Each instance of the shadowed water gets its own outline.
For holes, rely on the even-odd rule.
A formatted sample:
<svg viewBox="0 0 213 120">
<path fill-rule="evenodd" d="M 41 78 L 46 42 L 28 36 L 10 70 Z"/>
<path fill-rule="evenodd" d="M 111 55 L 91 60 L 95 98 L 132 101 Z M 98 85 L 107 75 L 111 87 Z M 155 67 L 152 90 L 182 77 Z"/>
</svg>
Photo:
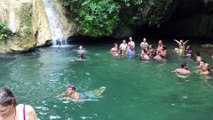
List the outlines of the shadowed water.
<svg viewBox="0 0 213 120">
<path fill-rule="evenodd" d="M 86 45 L 87 55 L 87 60 L 83 62 L 75 62 L 75 60 L 80 58 L 80 56 L 76 50 L 78 46 L 74 46 L 65 48 L 41 48 L 32 53 L 17 55 L 0 55 L 0 86 L 7 87 L 13 91 L 19 103 L 24 103 L 32 105 L 35 109 L 40 120 L 115 120 L 198 120 L 212 120 L 213 118 L 212 112 L 213 108 L 212 96 L 213 90 L 213 81 L 212 77 L 202 77 L 196 73 L 198 63 L 197 63 L 190 59 L 183 58 L 175 54 L 173 50 L 176 44 L 168 45 L 169 57 L 167 61 L 161 62 L 157 62 L 153 60 L 149 61 L 143 61 L 139 60 L 139 56 L 130 59 L 125 57 L 121 58 L 112 57 L 108 50 L 112 47 L 112 44 L 102 44 L 100 45 Z M 56 98 L 57 95 L 66 90 L 67 85 L 71 83 L 74 84 L 79 91 L 88 91 L 96 89 L 102 86 L 107 87 L 102 97 L 97 100 L 99 101 L 89 101 L 77 103 L 74 103 Z M 187 62 L 189 65 L 189 69 L 193 72 L 193 76 L 186 79 L 181 79 L 174 75 L 171 71 L 180 66 L 181 62 Z M 210 59 L 210 52 L 206 51 L 202 51 L 201 54 L 210 64 L 212 67 L 213 63 Z M 137 47 L 136 53 L 139 54 L 139 48 Z M 202 48 L 196 47 L 198 49 Z"/>
</svg>

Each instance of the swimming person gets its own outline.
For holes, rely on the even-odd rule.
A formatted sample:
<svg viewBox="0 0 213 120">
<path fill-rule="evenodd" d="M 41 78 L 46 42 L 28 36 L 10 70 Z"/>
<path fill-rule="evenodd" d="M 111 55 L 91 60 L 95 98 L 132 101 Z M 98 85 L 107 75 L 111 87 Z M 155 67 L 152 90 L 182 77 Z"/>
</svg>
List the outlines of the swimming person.
<svg viewBox="0 0 213 120">
<path fill-rule="evenodd" d="M 124 41 L 120 44 L 119 48 L 121 56 L 123 56 L 127 54 L 127 50 L 128 46 L 126 42 L 126 40 L 122 40 Z"/>
<path fill-rule="evenodd" d="M 178 43 L 179 47 L 178 51 L 177 51 L 179 55 L 184 56 L 185 54 L 185 44 L 190 40 L 186 40 L 184 43 L 183 40 L 177 41 L 179 40 L 174 39 L 174 41 Z"/>
<path fill-rule="evenodd" d="M 192 50 L 191 46 L 187 45 L 189 46 L 186 47 L 185 56 L 191 58 L 192 56 L 193 51 Z"/>
<path fill-rule="evenodd" d="M 162 40 L 159 40 L 158 43 L 157 49 L 157 53 L 162 51 L 163 49 L 163 47 L 164 45 Z"/>
<path fill-rule="evenodd" d="M 143 38 L 143 40 L 140 44 L 141 51 L 142 50 L 146 48 L 148 48 L 149 44 L 147 43 L 147 39 L 145 38 Z"/>
<path fill-rule="evenodd" d="M 110 53 L 114 56 L 119 56 L 119 51 L 117 43 L 114 43 L 114 46 L 110 49 Z"/>
<path fill-rule="evenodd" d="M 128 50 L 127 51 L 128 58 L 129 57 L 131 57 L 129 58 L 134 57 L 135 53 L 135 51 L 133 47 L 134 46 L 129 46 Z"/>
<path fill-rule="evenodd" d="M 208 63 L 205 63 L 203 68 L 202 69 L 200 73 L 200 75 L 210 75 L 212 70 L 211 69 Z"/>
<path fill-rule="evenodd" d="M 132 38 L 133 37 L 129 37 L 128 47 L 130 48 L 131 47 L 133 49 L 135 49 L 135 43 Z"/>
<path fill-rule="evenodd" d="M 199 51 L 196 51 L 195 56 L 195 61 L 200 62 L 203 60 L 201 56 Z"/>
<path fill-rule="evenodd" d="M 191 71 L 188 70 L 188 64 L 184 63 L 182 63 L 181 66 L 181 68 L 177 68 L 175 71 L 172 71 L 181 75 L 191 75 L 192 74 Z"/>
<path fill-rule="evenodd" d="M 146 48 L 141 51 L 140 59 L 143 60 L 150 60 L 150 58 L 148 54 L 147 55 L 148 48 Z"/>
<path fill-rule="evenodd" d="M 154 59 L 159 61 L 163 60 L 167 58 L 167 48 L 164 44 L 161 49 L 162 50 L 158 50 L 156 54 L 156 56 L 154 56 Z"/>
<path fill-rule="evenodd" d="M 38 120 L 37 116 L 33 107 L 29 105 L 22 104 L 18 104 L 17 106 L 16 99 L 13 94 L 9 89 L 5 88 L 0 88 L 0 120 Z"/>
<path fill-rule="evenodd" d="M 59 95 L 58 97 L 63 97 L 66 99 L 64 100 L 69 100 L 75 102 L 87 101 L 88 99 L 88 101 L 91 100 L 97 100 L 97 98 L 100 98 L 102 94 L 105 90 L 106 89 L 105 87 L 101 87 L 98 89 L 92 91 L 86 92 L 81 93 L 76 91 L 76 87 L 75 86 L 70 84 L 69 86 L 68 84 L 67 91 Z"/>
<path fill-rule="evenodd" d="M 84 46 L 80 45 L 77 51 L 79 54 L 86 53 L 86 52 L 83 47 Z"/>
</svg>

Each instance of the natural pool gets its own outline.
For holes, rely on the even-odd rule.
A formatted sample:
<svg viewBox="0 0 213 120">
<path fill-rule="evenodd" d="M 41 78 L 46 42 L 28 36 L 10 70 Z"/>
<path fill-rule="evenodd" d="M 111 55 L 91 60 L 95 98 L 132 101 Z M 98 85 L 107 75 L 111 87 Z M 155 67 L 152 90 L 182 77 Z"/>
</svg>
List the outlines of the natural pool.
<svg viewBox="0 0 213 120">
<path fill-rule="evenodd" d="M 14 93 L 19 103 L 24 103 L 32 105 L 35 109 L 40 120 L 125 120 L 213 120 L 212 110 L 213 112 L 213 77 L 202 77 L 196 73 L 196 66 L 199 64 L 192 60 L 181 57 L 175 54 L 173 50 L 176 46 L 175 42 L 168 44 L 169 59 L 165 62 L 158 62 L 153 60 L 149 61 L 141 61 L 138 56 L 130 59 L 128 58 L 116 58 L 111 56 L 109 50 L 112 46 L 112 44 L 92 44 L 85 45 L 87 52 L 88 59 L 81 63 L 73 61 L 79 58 L 79 54 L 76 52 L 77 46 L 73 46 L 64 48 L 40 48 L 34 52 L 18 55 L 0 55 L 0 86 L 10 88 Z M 71 83 L 73 84 L 81 91 L 89 91 L 105 85 L 106 89 L 99 101 L 90 101 L 78 103 L 75 103 L 63 101 L 55 97 L 62 92 L 66 90 L 67 85 Z M 181 62 L 187 62 L 189 65 L 189 69 L 193 72 L 193 76 L 186 79 L 181 79 L 174 75 L 171 71 L 180 66 Z M 201 50 L 201 54 L 213 67 L 213 63 L 210 58 L 211 52 L 195 44 L 192 47 Z M 139 55 L 139 47 L 137 47 L 137 52 Z"/>
</svg>

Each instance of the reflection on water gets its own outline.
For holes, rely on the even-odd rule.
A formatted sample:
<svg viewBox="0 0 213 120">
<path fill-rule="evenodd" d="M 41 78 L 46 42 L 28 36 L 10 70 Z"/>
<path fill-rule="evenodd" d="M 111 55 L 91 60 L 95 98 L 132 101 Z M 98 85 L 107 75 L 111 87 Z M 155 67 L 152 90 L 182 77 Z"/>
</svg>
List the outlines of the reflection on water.
<svg viewBox="0 0 213 120">
<path fill-rule="evenodd" d="M 105 44 L 100 46 L 87 45 L 87 60 L 83 62 L 75 62 L 75 60 L 80 58 L 80 55 L 76 52 L 77 46 L 73 46 L 64 48 L 40 48 L 34 52 L 18 55 L 0 55 L 0 76 L 1 78 L 0 85 L 11 89 L 17 97 L 19 103 L 31 104 L 35 108 L 40 120 L 106 120 L 110 119 L 115 120 L 138 120 L 142 119 L 147 120 L 179 120 L 183 119 L 194 120 L 212 120 L 213 118 L 211 114 L 213 104 L 212 101 L 213 80 L 212 76 L 200 76 L 197 71 L 197 63 L 189 59 L 182 58 L 174 53 L 172 44 L 169 48 L 169 56 L 167 61 L 161 62 L 157 62 L 153 60 L 149 61 L 141 61 L 138 56 L 131 58 L 124 57 L 118 58 L 111 56 L 109 52 L 110 45 Z M 78 91 L 88 91 L 105 86 L 107 89 L 97 101 L 91 101 L 76 103 L 57 98 L 56 96 L 65 91 L 68 84 L 74 84 L 77 88 Z M 187 62 L 189 65 L 189 69 L 193 72 L 193 76 L 183 79 L 176 76 L 171 71 L 180 66 L 181 62 Z M 204 53 L 204 58 L 208 58 L 209 53 Z M 212 60 L 206 59 L 212 66 L 213 64 Z M 139 48 L 135 51 L 139 53 Z"/>
</svg>

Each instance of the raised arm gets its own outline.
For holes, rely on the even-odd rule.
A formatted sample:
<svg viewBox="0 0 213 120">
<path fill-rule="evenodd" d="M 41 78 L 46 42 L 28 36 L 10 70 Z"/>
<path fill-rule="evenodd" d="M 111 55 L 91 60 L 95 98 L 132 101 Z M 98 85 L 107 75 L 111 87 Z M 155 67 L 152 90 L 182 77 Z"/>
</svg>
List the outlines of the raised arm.
<svg viewBox="0 0 213 120">
<path fill-rule="evenodd" d="M 184 45 L 188 42 L 190 41 L 188 40 L 187 39 L 184 43 Z"/>
<path fill-rule="evenodd" d="M 175 38 L 174 41 L 178 43 L 179 44 L 181 43 L 177 40 Z"/>
</svg>

